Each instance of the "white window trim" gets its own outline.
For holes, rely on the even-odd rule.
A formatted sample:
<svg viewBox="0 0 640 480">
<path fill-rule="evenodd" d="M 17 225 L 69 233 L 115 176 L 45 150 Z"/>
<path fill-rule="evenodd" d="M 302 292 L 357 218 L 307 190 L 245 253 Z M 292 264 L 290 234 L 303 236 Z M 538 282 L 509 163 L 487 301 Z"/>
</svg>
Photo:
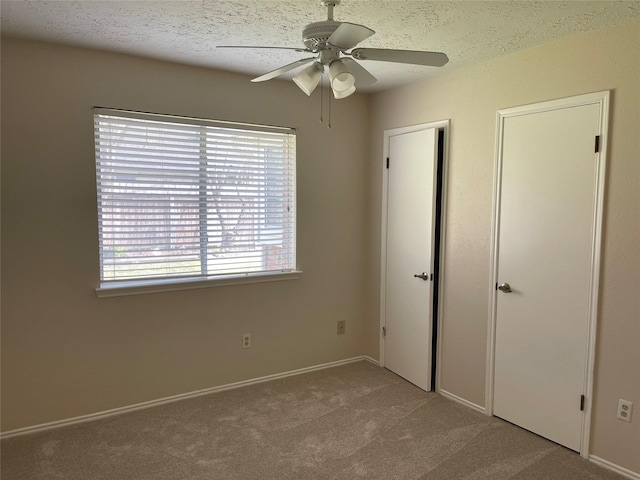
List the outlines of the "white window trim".
<svg viewBox="0 0 640 480">
<path fill-rule="evenodd" d="M 297 271 L 235 275 L 231 275 L 203 278 L 189 278 L 119 281 L 105 283 L 95 289 L 98 298 L 103 298 L 177 291 L 215 287 L 281 281 L 297 279 L 302 275 L 303 271 Z"/>
</svg>

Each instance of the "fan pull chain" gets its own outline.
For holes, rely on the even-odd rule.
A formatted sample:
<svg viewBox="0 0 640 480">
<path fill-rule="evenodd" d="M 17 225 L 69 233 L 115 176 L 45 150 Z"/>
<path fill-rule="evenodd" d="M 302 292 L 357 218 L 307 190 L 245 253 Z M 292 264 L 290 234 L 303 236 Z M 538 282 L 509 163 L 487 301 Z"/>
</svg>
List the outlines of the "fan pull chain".
<svg viewBox="0 0 640 480">
<path fill-rule="evenodd" d="M 323 95 L 324 90 L 323 85 L 323 80 L 321 77 L 320 86 L 320 123 L 323 123 Z"/>
<path fill-rule="evenodd" d="M 327 96 L 329 97 L 328 102 L 328 127 L 330 130 L 331 126 L 331 101 L 332 95 L 330 94 Z"/>
</svg>

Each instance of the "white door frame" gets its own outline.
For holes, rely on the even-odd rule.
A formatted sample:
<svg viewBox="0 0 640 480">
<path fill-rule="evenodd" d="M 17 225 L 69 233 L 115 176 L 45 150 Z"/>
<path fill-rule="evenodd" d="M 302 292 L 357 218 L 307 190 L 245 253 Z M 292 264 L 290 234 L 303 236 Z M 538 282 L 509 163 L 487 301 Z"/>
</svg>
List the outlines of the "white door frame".
<svg viewBox="0 0 640 480">
<path fill-rule="evenodd" d="M 595 192 L 596 197 L 593 214 L 594 221 L 591 280 L 589 300 L 588 331 L 586 359 L 586 368 L 584 382 L 586 399 L 582 425 L 580 454 L 585 460 L 589 458 L 590 429 L 593 400 L 593 381 L 595 366 L 595 345 L 596 341 L 601 251 L 607 145 L 609 105 L 609 90 L 501 110 L 497 112 L 496 144 L 495 151 L 493 198 L 492 234 L 491 239 L 489 317 L 487 336 L 487 356 L 485 398 L 486 415 L 493 416 L 494 371 L 495 361 L 495 341 L 497 310 L 497 295 L 494 287 L 498 280 L 499 224 L 502 172 L 502 150 L 504 127 L 504 120 L 510 117 L 594 104 L 599 105 L 600 110 L 599 129 L 600 143 L 596 169 Z"/>
<path fill-rule="evenodd" d="M 442 129 L 444 133 L 442 180 L 440 223 L 440 248 L 439 252 L 440 266 L 438 281 L 440 285 L 438 299 L 440 308 L 443 304 L 443 286 L 444 271 L 443 264 L 445 249 L 445 230 L 446 223 L 445 218 L 447 193 L 448 151 L 450 120 L 442 120 L 440 121 L 432 122 L 385 130 L 383 141 L 383 155 L 381 164 L 382 174 L 381 235 L 380 311 L 379 338 L 379 350 L 380 366 L 385 366 L 384 349 L 385 351 L 383 328 L 386 324 L 386 318 L 385 314 L 386 306 L 386 240 L 388 205 L 388 171 L 386 165 L 389 154 L 390 138 L 394 136 L 423 130 L 436 129 Z M 436 391 L 439 391 L 440 367 L 442 321 L 441 308 L 439 309 L 438 319 L 432 319 L 438 322 L 437 354 Z"/>
</svg>

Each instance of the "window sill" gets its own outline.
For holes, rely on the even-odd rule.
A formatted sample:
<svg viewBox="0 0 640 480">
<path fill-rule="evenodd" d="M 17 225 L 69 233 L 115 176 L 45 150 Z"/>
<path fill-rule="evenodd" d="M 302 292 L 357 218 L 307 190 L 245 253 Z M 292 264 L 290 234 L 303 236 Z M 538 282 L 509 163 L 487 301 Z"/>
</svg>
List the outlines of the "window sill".
<svg viewBox="0 0 640 480">
<path fill-rule="evenodd" d="M 142 280 L 111 282 L 103 284 L 95 290 L 98 297 L 102 298 L 155 293 L 196 289 L 224 286 L 289 280 L 298 278 L 302 275 L 302 271 L 294 271 L 290 272 L 286 272 L 254 274 L 249 275 L 200 278 L 191 278 L 156 280 Z"/>
</svg>

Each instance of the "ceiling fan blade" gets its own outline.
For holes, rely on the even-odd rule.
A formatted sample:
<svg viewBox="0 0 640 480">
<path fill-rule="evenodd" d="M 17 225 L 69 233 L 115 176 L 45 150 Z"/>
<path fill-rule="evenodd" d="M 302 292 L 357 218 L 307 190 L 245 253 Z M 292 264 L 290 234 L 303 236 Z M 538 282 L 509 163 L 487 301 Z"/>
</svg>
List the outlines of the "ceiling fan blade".
<svg viewBox="0 0 640 480">
<path fill-rule="evenodd" d="M 310 63 L 316 60 L 315 56 L 310 58 L 302 59 L 274 70 L 251 80 L 253 82 L 260 82 L 269 80 L 285 73 L 303 65 Z"/>
<path fill-rule="evenodd" d="M 216 46 L 215 48 L 219 48 L 242 49 L 270 49 L 287 50 L 291 50 L 299 52 L 311 52 L 311 50 L 303 48 L 286 47 L 270 46 L 249 46 L 227 45 L 220 46 Z"/>
<path fill-rule="evenodd" d="M 372 60 L 401 63 L 440 67 L 446 64 L 449 60 L 446 54 L 439 52 L 416 51 L 387 49 L 364 48 L 360 48 L 350 51 L 353 58 L 360 60 Z"/>
<path fill-rule="evenodd" d="M 328 39 L 327 43 L 335 47 L 342 49 L 348 49 L 353 47 L 362 41 L 371 36 L 376 32 L 364 26 L 343 21 Z"/>
<path fill-rule="evenodd" d="M 342 58 L 343 62 L 355 77 L 355 84 L 357 88 L 367 87 L 373 84 L 377 81 L 376 77 L 375 77 L 357 62 L 350 58 Z"/>
</svg>

